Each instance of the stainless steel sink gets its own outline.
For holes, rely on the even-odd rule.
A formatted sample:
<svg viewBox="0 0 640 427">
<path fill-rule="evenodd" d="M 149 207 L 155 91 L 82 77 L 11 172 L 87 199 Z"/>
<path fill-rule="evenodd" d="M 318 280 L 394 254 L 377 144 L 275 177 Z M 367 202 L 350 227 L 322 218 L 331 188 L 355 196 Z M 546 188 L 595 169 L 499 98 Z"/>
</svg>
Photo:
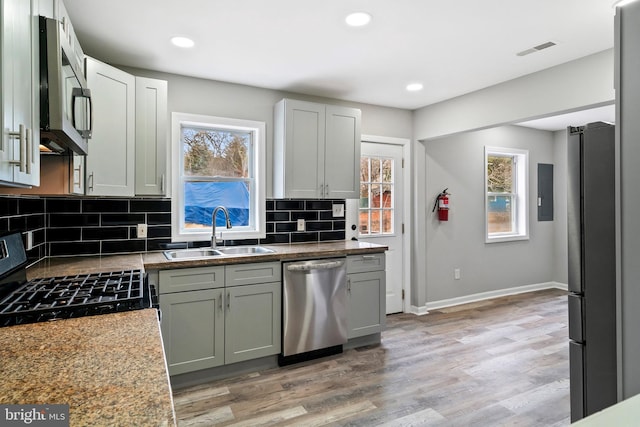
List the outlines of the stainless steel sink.
<svg viewBox="0 0 640 427">
<path fill-rule="evenodd" d="M 164 251 L 165 257 L 169 260 L 182 260 L 203 259 L 217 257 L 222 255 L 219 251 L 209 248 L 198 248 L 194 249 L 186 249 L 170 250 Z"/>
<path fill-rule="evenodd" d="M 213 258 L 223 256 L 230 256 L 273 253 L 276 252 L 271 249 L 260 246 L 236 246 L 232 247 L 219 247 L 215 249 L 209 248 L 183 249 L 163 251 L 165 256 L 168 260 L 192 260 Z"/>
<path fill-rule="evenodd" d="M 238 255 L 257 254 L 261 254 L 274 253 L 275 251 L 271 249 L 265 247 L 259 246 L 236 246 L 234 247 L 219 247 L 215 250 L 219 252 L 223 255 Z"/>
</svg>

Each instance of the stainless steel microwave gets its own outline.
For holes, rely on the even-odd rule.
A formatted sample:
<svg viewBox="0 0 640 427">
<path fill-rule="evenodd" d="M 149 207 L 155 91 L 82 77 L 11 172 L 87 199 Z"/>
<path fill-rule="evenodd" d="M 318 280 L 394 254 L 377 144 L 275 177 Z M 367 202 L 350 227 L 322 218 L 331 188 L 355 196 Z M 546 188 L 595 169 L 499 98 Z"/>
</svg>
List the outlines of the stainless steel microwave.
<svg viewBox="0 0 640 427">
<path fill-rule="evenodd" d="M 82 65 L 71 51 L 71 47 L 58 20 L 40 16 L 39 22 L 40 114 L 40 125 L 41 145 L 54 152 L 63 152 L 70 150 L 78 154 L 86 155 L 88 150 L 88 140 L 91 136 L 92 128 L 92 116 L 91 93 L 87 86 Z"/>
</svg>

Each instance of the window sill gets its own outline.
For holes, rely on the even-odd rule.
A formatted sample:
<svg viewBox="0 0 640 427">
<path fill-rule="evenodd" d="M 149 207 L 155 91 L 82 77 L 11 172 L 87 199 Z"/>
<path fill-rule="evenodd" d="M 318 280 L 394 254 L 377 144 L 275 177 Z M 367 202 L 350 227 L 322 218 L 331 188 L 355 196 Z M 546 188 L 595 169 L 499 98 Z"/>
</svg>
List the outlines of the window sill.
<svg viewBox="0 0 640 427">
<path fill-rule="evenodd" d="M 485 241 L 485 243 L 497 243 L 515 241 L 529 240 L 529 235 L 519 234 L 511 234 L 509 235 L 499 235 L 492 237 L 487 237 Z"/>
</svg>

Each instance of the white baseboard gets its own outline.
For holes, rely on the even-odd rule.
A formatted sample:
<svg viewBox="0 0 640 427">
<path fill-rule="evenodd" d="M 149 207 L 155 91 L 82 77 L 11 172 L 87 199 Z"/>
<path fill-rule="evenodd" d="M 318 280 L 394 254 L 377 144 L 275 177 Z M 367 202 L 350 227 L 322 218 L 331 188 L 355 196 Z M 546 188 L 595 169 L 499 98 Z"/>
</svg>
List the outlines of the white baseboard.
<svg viewBox="0 0 640 427">
<path fill-rule="evenodd" d="M 433 310 L 448 307 L 475 302 L 495 298 L 529 292 L 553 288 L 568 291 L 568 285 L 554 281 L 542 283 L 522 286 L 497 290 L 437 301 L 429 302 L 424 306 L 420 307 L 411 305 L 410 312 L 417 315 L 429 314 L 429 310 Z"/>
</svg>

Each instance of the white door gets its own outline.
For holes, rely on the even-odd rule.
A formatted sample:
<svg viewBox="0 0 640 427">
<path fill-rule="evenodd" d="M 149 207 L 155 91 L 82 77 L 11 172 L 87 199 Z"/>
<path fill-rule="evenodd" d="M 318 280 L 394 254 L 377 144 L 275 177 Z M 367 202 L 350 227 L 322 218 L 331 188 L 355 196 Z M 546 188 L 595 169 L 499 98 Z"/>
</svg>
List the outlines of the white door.
<svg viewBox="0 0 640 427">
<path fill-rule="evenodd" d="M 347 200 L 347 238 L 356 237 L 361 241 L 386 245 L 390 248 L 386 253 L 386 314 L 403 312 L 403 300 L 402 295 L 404 287 L 403 261 L 403 174 L 402 169 L 403 147 L 399 145 L 363 142 L 361 145 L 360 200 Z"/>
</svg>

